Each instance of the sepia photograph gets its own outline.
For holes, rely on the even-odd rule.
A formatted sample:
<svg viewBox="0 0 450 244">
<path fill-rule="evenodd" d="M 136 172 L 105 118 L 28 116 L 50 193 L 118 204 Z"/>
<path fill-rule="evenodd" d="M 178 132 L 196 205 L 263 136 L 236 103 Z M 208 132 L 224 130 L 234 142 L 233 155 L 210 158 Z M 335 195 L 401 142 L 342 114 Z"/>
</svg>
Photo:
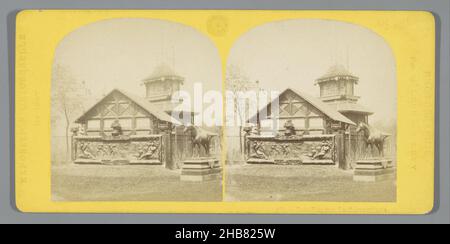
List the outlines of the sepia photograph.
<svg viewBox="0 0 450 244">
<path fill-rule="evenodd" d="M 226 81 L 228 89 L 240 92 L 235 98 L 238 117 L 232 118 L 241 122 L 227 129 L 226 195 L 225 201 L 325 201 L 348 202 L 396 202 L 396 143 L 397 97 L 396 65 L 392 51 L 384 39 L 370 30 L 354 24 L 330 20 L 308 19 L 273 22 L 259 26 L 242 35 L 232 48 L 227 65 Z"/>
<path fill-rule="evenodd" d="M 198 111 L 182 105 L 196 87 L 202 86 L 203 92 L 221 90 L 222 83 L 220 59 L 216 48 L 208 38 L 191 27 L 167 21 L 143 19 L 111 19 L 84 26 L 66 36 L 56 50 L 52 72 L 51 111 L 52 153 L 52 200 L 58 201 L 222 201 L 222 169 L 220 160 L 221 140 L 221 129 L 213 124 L 207 125 L 201 121 L 195 121 Z"/>
<path fill-rule="evenodd" d="M 52 75 L 52 200 L 57 201 L 308 201 L 396 202 L 396 144 L 397 92 L 395 60 L 391 50 L 383 38 L 369 30 L 353 24 L 327 20 L 291 20 L 269 23 L 250 30 L 239 38 L 231 49 L 226 67 L 225 86 L 222 86 L 221 65 L 217 50 L 208 38 L 188 27 L 164 21 L 131 19 L 105 20 L 80 28 L 62 40 L 56 51 Z M 226 155 L 226 163 L 221 163 L 222 148 Z"/>
<path fill-rule="evenodd" d="M 298 231 L 286 231 L 273 224 L 424 222 L 442 222 L 448 214 L 448 156 L 449 134 L 447 106 L 449 102 L 448 61 L 443 53 L 448 53 L 449 4 L 438 4 L 444 0 L 428 0 L 436 4 L 377 4 L 368 0 L 351 1 L 341 0 L 335 6 L 320 0 L 308 3 L 269 0 L 259 7 L 249 7 L 251 3 L 236 4 L 182 1 L 161 4 L 144 1 L 137 3 L 115 3 L 109 0 L 80 4 L 75 0 L 57 5 L 38 0 L 30 7 L 17 0 L 0 8 L 5 17 L 4 40 L 0 45 L 5 56 L 2 74 L 4 119 L 1 175 L 0 223 L 147 223 L 161 225 L 177 223 L 173 228 L 151 228 L 157 236 L 182 241 L 244 240 L 248 239 L 277 240 L 294 237 Z M 260 226 L 232 227 L 233 223 L 256 223 Z"/>
</svg>

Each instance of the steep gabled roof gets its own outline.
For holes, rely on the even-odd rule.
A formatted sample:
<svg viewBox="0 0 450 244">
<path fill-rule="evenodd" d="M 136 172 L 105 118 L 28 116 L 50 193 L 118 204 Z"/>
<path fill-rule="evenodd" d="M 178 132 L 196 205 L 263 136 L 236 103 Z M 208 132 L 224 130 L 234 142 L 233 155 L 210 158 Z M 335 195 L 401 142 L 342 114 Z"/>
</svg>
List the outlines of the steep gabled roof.
<svg viewBox="0 0 450 244">
<path fill-rule="evenodd" d="M 292 89 L 288 88 L 284 93 L 290 90 L 291 91 L 295 93 L 301 97 L 323 113 L 332 119 L 336 121 L 338 121 L 353 125 L 356 125 L 352 121 L 331 107 L 327 104 L 324 103 L 319 99 L 302 92 Z"/>
<path fill-rule="evenodd" d="M 289 88 L 288 88 L 279 95 L 281 96 L 290 91 L 296 94 L 327 116 L 333 120 L 341 122 L 352 125 L 356 124 L 349 119 L 327 104 L 323 103 L 321 100 L 311 96 L 305 93 Z M 266 106 L 266 108 L 275 101 L 276 100 L 274 100 Z"/>
<path fill-rule="evenodd" d="M 162 110 L 157 107 L 153 105 L 145 99 L 135 95 L 126 92 L 119 89 L 114 89 L 93 105 L 77 119 L 76 118 L 75 123 L 79 123 L 83 121 L 86 115 L 90 112 L 99 104 L 105 100 L 108 97 L 115 92 L 117 92 L 128 98 L 139 106 L 146 111 L 154 116 L 158 119 L 162 121 L 173 123 L 178 123 L 175 119 Z"/>
</svg>

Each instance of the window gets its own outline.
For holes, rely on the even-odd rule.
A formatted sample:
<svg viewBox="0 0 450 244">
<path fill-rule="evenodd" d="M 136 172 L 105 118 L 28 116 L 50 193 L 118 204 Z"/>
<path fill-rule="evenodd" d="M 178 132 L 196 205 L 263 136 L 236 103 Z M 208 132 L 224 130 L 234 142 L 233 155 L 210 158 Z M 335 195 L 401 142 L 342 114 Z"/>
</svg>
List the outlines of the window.
<svg viewBox="0 0 450 244">
<path fill-rule="evenodd" d="M 306 126 L 305 119 L 296 119 L 292 120 L 292 121 L 296 129 L 302 129 L 306 128 Z"/>
<path fill-rule="evenodd" d="M 338 86 L 333 82 L 329 83 L 327 83 L 323 84 L 323 95 L 326 96 L 330 96 L 337 95 L 338 91 Z"/>
<path fill-rule="evenodd" d="M 96 130 L 100 129 L 100 120 L 88 120 L 87 123 L 88 130 Z"/>
<path fill-rule="evenodd" d="M 132 127 L 132 119 L 119 119 L 119 122 L 122 128 L 125 129 L 131 129 Z"/>
<path fill-rule="evenodd" d="M 269 119 L 265 120 L 262 120 L 261 123 L 261 127 L 264 128 L 272 129 L 273 127 L 273 120 Z"/>
<path fill-rule="evenodd" d="M 353 82 L 351 81 L 347 81 L 347 94 L 350 95 L 354 95 L 353 84 Z"/>
<path fill-rule="evenodd" d="M 112 130 L 111 126 L 112 124 L 115 120 L 116 119 L 104 119 L 104 130 Z"/>
<path fill-rule="evenodd" d="M 139 129 L 150 129 L 150 123 L 151 123 L 149 118 L 137 118 L 136 121 L 136 128 Z"/>
<path fill-rule="evenodd" d="M 310 118 L 309 121 L 309 127 L 312 128 L 323 128 L 324 126 L 324 122 L 322 118 Z"/>
</svg>

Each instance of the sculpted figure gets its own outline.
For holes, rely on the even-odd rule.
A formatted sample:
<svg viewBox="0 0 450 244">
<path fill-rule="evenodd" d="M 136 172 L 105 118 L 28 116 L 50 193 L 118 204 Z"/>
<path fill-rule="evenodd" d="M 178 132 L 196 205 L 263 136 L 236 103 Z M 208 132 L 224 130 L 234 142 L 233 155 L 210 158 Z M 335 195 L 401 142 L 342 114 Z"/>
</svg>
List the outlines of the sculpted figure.
<svg viewBox="0 0 450 244">
<path fill-rule="evenodd" d="M 187 125 L 184 130 L 184 133 L 189 134 L 190 134 L 193 146 L 193 156 L 195 151 L 197 151 L 197 154 L 200 158 L 200 153 L 202 147 L 203 149 L 204 147 L 206 156 L 210 156 L 211 141 L 217 135 L 213 133 L 208 132 L 198 127 L 191 125 Z"/>
<path fill-rule="evenodd" d="M 102 145 L 104 144 L 99 144 L 97 148 L 97 150 L 100 156 L 105 157 L 103 156 L 108 156 L 108 154 L 106 146 Z"/>
<path fill-rule="evenodd" d="M 253 144 L 253 148 L 254 154 L 250 156 L 253 158 L 263 159 L 267 159 L 268 158 L 265 152 L 265 150 L 264 146 L 262 142 L 255 141 Z"/>
<path fill-rule="evenodd" d="M 284 156 L 289 156 L 291 153 L 290 145 L 288 144 L 283 144 L 281 145 L 280 145 Z"/>
<path fill-rule="evenodd" d="M 85 126 L 79 125 L 78 130 L 79 135 L 86 135 L 86 131 L 84 127 Z"/>
<path fill-rule="evenodd" d="M 111 128 L 113 129 L 112 136 L 119 136 L 123 134 L 121 124 L 120 126 L 119 120 L 116 120 L 112 123 Z"/>
<path fill-rule="evenodd" d="M 71 131 L 73 135 L 74 136 L 78 136 L 79 131 L 79 127 L 73 127 L 72 129 L 71 127 Z"/>
<path fill-rule="evenodd" d="M 81 125 L 77 125 L 79 126 L 73 127 L 71 129 L 72 134 L 73 132 L 73 136 L 86 135 L 86 133 L 84 127 Z"/>
<path fill-rule="evenodd" d="M 285 136 L 289 137 L 297 135 L 296 134 L 296 130 L 294 125 L 292 121 L 293 120 L 288 120 L 284 125 L 285 130 L 286 128 Z"/>
<path fill-rule="evenodd" d="M 154 141 L 150 141 L 152 142 L 146 143 L 146 145 L 140 146 L 138 158 L 140 160 L 146 159 L 147 160 L 152 158 L 154 154 L 158 151 L 159 147 L 159 144 Z"/>
<path fill-rule="evenodd" d="M 249 125 L 248 125 L 243 129 L 246 134 L 246 136 L 255 136 L 260 134 L 258 127 Z"/>
<path fill-rule="evenodd" d="M 318 149 L 313 150 L 312 157 L 312 159 L 323 159 L 331 149 L 331 145 L 326 141 L 323 141 L 321 145 L 316 148 Z"/>
<path fill-rule="evenodd" d="M 370 151 L 372 151 L 372 148 L 375 146 L 378 150 L 380 156 L 383 156 L 384 141 L 389 135 L 378 130 L 362 122 L 360 122 L 356 130 L 357 133 L 362 132 L 363 132 L 366 148 L 370 147 Z"/>
<path fill-rule="evenodd" d="M 79 149 L 80 155 L 79 153 L 79 158 L 86 159 L 93 159 L 94 157 L 89 150 L 89 143 L 85 142 L 81 142 L 80 141 L 79 146 L 80 151 Z"/>
</svg>

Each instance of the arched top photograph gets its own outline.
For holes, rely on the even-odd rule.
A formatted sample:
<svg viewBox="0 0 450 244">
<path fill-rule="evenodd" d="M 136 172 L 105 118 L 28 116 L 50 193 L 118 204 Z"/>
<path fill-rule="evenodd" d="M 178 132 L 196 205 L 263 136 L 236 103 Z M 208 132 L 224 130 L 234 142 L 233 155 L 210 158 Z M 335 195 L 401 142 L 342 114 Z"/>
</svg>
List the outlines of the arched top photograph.
<svg viewBox="0 0 450 244">
<path fill-rule="evenodd" d="M 222 197 L 221 181 L 219 128 L 205 128 L 193 125 L 199 112 L 192 109 L 179 109 L 184 99 L 176 94 L 181 93 L 192 95 L 195 87 L 200 85 L 204 91 L 222 91 L 222 68 L 217 48 L 209 38 L 194 28 L 180 23 L 155 19 L 120 18 L 100 21 L 82 27 L 68 34 L 59 44 L 55 51 L 51 85 L 52 105 L 51 109 L 53 196 L 55 201 L 87 200 L 115 200 L 220 201 Z M 207 178 L 212 180 L 195 194 L 186 195 L 186 181 L 202 181 Z M 94 194 L 84 191 L 92 188 L 89 182 L 100 178 L 104 179 L 94 188 L 102 193 Z M 189 166 L 202 170 L 206 164 L 212 170 L 198 173 L 190 170 Z M 122 189 L 112 195 L 106 190 L 112 186 Z M 142 178 L 142 183 L 135 187 L 131 187 L 136 178 Z M 69 180 L 79 177 L 76 183 Z M 121 181 L 116 181 L 118 175 Z"/>
<path fill-rule="evenodd" d="M 310 200 L 335 201 L 396 201 L 396 188 L 394 176 L 396 161 L 397 94 L 396 62 L 392 49 L 383 37 L 363 26 L 339 21 L 320 19 L 290 19 L 263 24 L 251 29 L 239 37 L 233 46 L 228 57 L 226 80 L 227 87 L 238 92 L 257 92 L 256 100 L 240 107 L 257 104 L 257 109 L 239 111 L 240 119 L 247 123 L 228 130 L 228 168 L 227 197 L 233 201 L 306 201 Z M 383 194 L 366 196 L 364 192 L 370 192 L 381 185 L 387 190 Z M 278 186 L 275 198 L 269 193 L 274 191 L 273 181 L 285 182 L 284 186 Z M 248 176 L 259 178 L 260 185 L 255 189 Z M 291 184 L 304 185 L 306 179 L 309 183 L 307 187 L 290 190 Z M 315 196 L 312 189 L 323 191 L 323 195 Z M 236 97 L 234 102 L 239 103 L 244 99 Z M 359 184 L 367 181 L 376 183 L 368 185 Z M 296 179 L 292 181 L 283 181 L 284 177 Z M 336 184 L 337 179 L 345 179 L 340 184 Z M 379 184 L 380 179 L 390 178 Z M 278 94 L 268 98 L 266 94 Z M 315 182 L 320 176 L 324 179 Z M 252 192 L 245 195 L 241 192 Z"/>
</svg>

